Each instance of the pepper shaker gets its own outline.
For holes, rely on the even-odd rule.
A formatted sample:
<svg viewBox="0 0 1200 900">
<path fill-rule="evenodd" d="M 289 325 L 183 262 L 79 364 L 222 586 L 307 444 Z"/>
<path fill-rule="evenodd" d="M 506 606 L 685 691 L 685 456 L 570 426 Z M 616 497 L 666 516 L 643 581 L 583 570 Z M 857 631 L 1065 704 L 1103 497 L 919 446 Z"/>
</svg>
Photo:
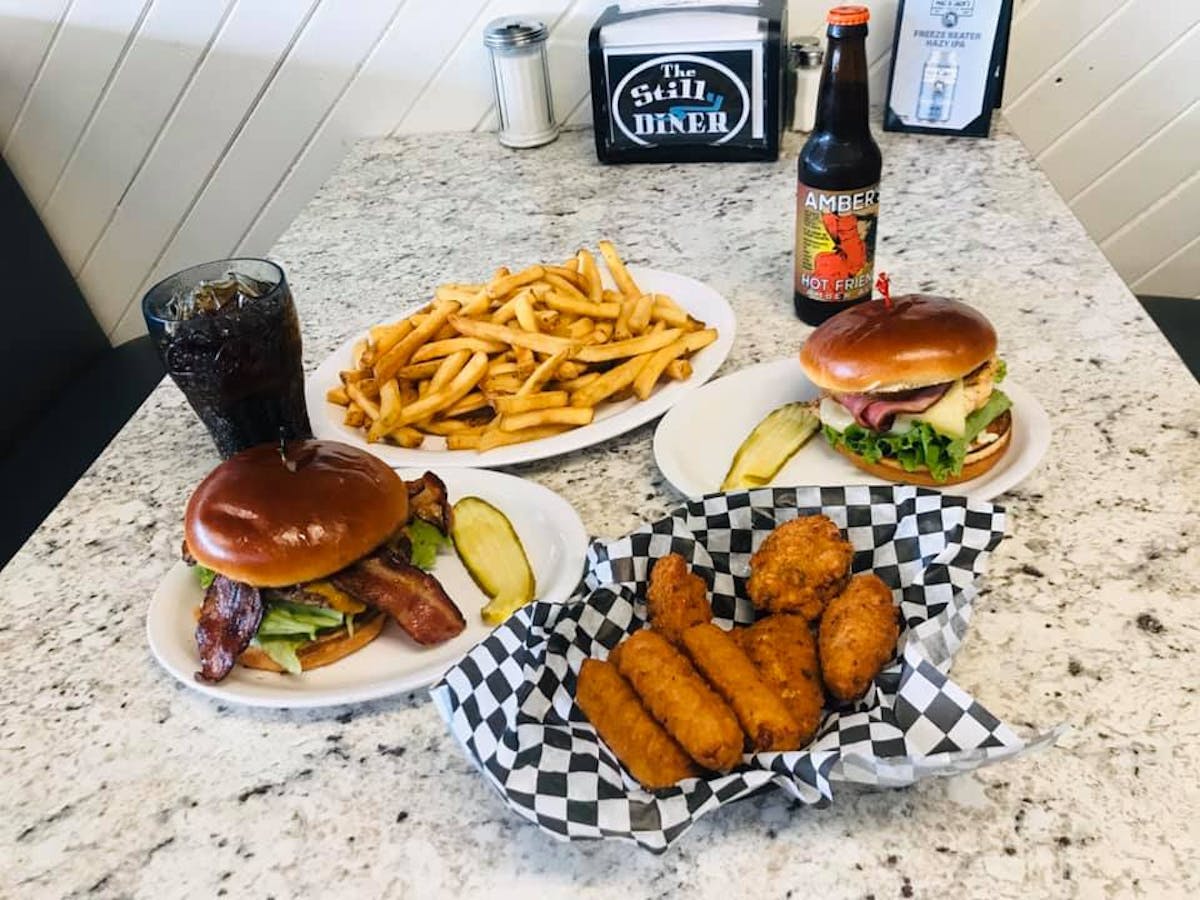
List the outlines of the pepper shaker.
<svg viewBox="0 0 1200 900">
<path fill-rule="evenodd" d="M 554 117 L 546 51 L 548 30 L 542 22 L 522 17 L 503 17 L 492 21 L 484 28 L 484 43 L 489 50 L 494 89 L 500 121 L 498 139 L 505 146 L 516 148 L 534 147 L 553 141 L 559 133 Z"/>
</svg>

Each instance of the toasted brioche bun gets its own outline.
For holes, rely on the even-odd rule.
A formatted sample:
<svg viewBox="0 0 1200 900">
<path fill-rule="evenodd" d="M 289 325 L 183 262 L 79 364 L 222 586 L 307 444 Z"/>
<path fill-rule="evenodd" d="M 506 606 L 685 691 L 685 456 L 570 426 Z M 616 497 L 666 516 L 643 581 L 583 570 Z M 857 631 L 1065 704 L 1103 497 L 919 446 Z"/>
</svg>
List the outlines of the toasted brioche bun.
<svg viewBox="0 0 1200 900">
<path fill-rule="evenodd" d="M 280 587 L 318 579 L 346 567 L 378 546 L 402 524 L 408 516 L 408 494 L 405 484 L 391 468 L 370 453 L 332 441 L 308 440 L 287 443 L 285 462 L 277 445 L 259 445 L 231 457 L 211 472 L 194 491 L 185 511 L 185 536 L 189 552 L 199 563 L 231 579 L 260 587 Z"/>
<path fill-rule="evenodd" d="M 375 639 L 380 633 L 386 622 L 386 616 L 376 611 L 369 611 L 358 618 L 353 635 L 349 635 L 345 626 L 298 649 L 297 653 L 303 672 L 331 664 L 357 651 Z M 260 647 L 250 646 L 238 657 L 238 662 L 245 667 L 283 673 L 284 669 L 276 663 Z"/>
<path fill-rule="evenodd" d="M 878 477 L 895 482 L 937 487 L 957 484 L 981 476 L 992 468 L 1004 455 L 1011 445 L 1012 427 L 1011 413 L 1006 411 L 989 425 L 988 430 L 999 429 L 1000 438 L 966 455 L 962 471 L 958 475 L 939 482 L 933 478 L 927 467 L 923 466 L 912 472 L 907 472 L 897 460 L 885 458 L 873 463 L 841 446 L 835 448 L 857 467 Z"/>
<path fill-rule="evenodd" d="M 911 389 L 947 382 L 966 375 L 995 355 L 997 340 L 993 327 L 983 315 L 966 304 L 956 300 L 925 295 L 906 295 L 896 298 L 890 311 L 882 301 L 867 301 L 835 315 L 814 330 L 800 350 L 800 364 L 808 378 L 819 387 L 832 393 L 881 393 Z"/>
</svg>

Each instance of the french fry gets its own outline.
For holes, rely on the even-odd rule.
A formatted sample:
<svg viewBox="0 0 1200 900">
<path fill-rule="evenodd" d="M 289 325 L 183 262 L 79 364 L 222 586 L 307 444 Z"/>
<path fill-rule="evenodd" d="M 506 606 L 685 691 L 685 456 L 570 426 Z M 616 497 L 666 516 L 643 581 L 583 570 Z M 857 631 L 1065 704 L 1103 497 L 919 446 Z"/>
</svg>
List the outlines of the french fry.
<svg viewBox="0 0 1200 900">
<path fill-rule="evenodd" d="M 461 314 L 467 316 L 472 317 L 486 313 L 490 309 L 491 299 L 484 287 L 473 290 L 471 298 L 461 306 Z"/>
<path fill-rule="evenodd" d="M 474 320 L 459 316 L 450 316 L 450 323 L 464 336 L 480 338 L 486 340 L 500 342 L 546 354 L 553 354 L 565 348 L 574 348 L 573 344 L 565 339 L 543 334 L 526 332 L 501 325 Z"/>
<path fill-rule="evenodd" d="M 594 407 L 582 407 L 572 406 L 535 410 L 510 416 L 503 416 L 500 420 L 499 429 L 506 432 L 520 432 L 531 428 L 548 425 L 564 425 L 579 426 L 589 424 L 594 416 Z"/>
<path fill-rule="evenodd" d="M 600 402 L 620 390 L 631 385 L 650 357 L 648 353 L 632 358 L 600 375 L 597 379 L 572 394 L 571 405 L 577 407 L 594 407 Z"/>
<path fill-rule="evenodd" d="M 570 323 L 566 329 L 566 336 L 571 339 L 579 341 L 587 337 L 595 327 L 594 320 L 588 317 L 583 316 Z"/>
<path fill-rule="evenodd" d="M 375 326 L 370 329 L 370 337 L 377 358 L 386 353 L 402 339 L 412 332 L 414 325 L 406 319 L 389 325 Z"/>
<path fill-rule="evenodd" d="M 558 323 L 561 314 L 557 310 L 549 309 L 538 309 L 533 312 L 541 331 L 546 332 L 553 331 Z"/>
<path fill-rule="evenodd" d="M 584 374 L 572 379 L 557 382 L 559 389 L 564 390 L 570 393 L 574 393 L 591 384 L 601 377 L 601 373 L 595 372 Z"/>
<path fill-rule="evenodd" d="M 517 297 L 514 297 L 509 299 L 498 308 L 491 314 L 490 321 L 496 324 L 503 325 L 515 318 L 516 314 L 515 306 Z"/>
<path fill-rule="evenodd" d="M 398 424 L 397 420 L 400 414 L 401 402 L 398 383 L 394 378 L 380 384 L 380 394 L 379 415 L 371 425 L 368 431 L 367 438 L 367 443 L 374 443 L 379 441 Z"/>
<path fill-rule="evenodd" d="M 516 347 L 513 352 L 517 365 L 517 372 L 525 377 L 532 372 L 537 366 L 536 358 L 533 351 L 526 347 Z"/>
<path fill-rule="evenodd" d="M 633 302 L 633 307 L 628 320 L 628 327 L 632 335 L 639 335 L 645 332 L 650 324 L 650 320 L 653 309 L 653 295 L 644 294 Z"/>
<path fill-rule="evenodd" d="M 370 346 L 368 338 L 362 338 L 353 345 L 351 356 L 352 362 L 354 369 L 360 369 L 370 364 L 363 361 L 364 356 L 369 349 Z"/>
<path fill-rule="evenodd" d="M 421 432 L 413 428 L 407 427 L 398 427 L 386 433 L 384 436 L 385 441 L 399 446 L 411 449 L 419 448 L 423 444 L 424 436 Z"/>
<path fill-rule="evenodd" d="M 511 416 L 532 411 L 567 406 L 569 401 L 569 393 L 563 390 L 522 395 L 520 394 L 508 397 L 498 397 L 493 402 L 493 406 L 497 413 L 503 416 Z"/>
<path fill-rule="evenodd" d="M 326 394 L 326 401 L 341 406 L 347 406 L 351 403 L 350 398 L 346 391 L 344 386 L 339 385 L 329 389 Z"/>
<path fill-rule="evenodd" d="M 580 274 L 584 279 L 587 285 L 587 295 L 590 302 L 598 304 L 603 301 L 603 291 L 601 278 L 593 256 L 590 251 L 585 248 L 578 251 L 579 269 Z"/>
<path fill-rule="evenodd" d="M 449 339 L 436 341 L 426 344 L 414 353 L 411 362 L 418 363 L 429 360 L 442 358 L 464 350 L 472 352 L 480 351 L 488 354 L 500 352 L 508 348 L 504 342 L 483 340 L 476 338 L 453 337 Z"/>
<path fill-rule="evenodd" d="M 359 384 L 352 383 L 346 386 L 347 393 L 355 403 L 372 422 L 379 418 L 380 412 L 378 404 L 373 400 L 365 395 Z"/>
<path fill-rule="evenodd" d="M 366 416 L 362 408 L 356 404 L 352 404 L 347 407 L 343 420 L 343 424 L 349 427 L 356 428 L 362 427 L 366 420 Z"/>
<path fill-rule="evenodd" d="M 554 288 L 555 292 L 581 303 L 589 303 L 588 297 L 579 289 L 574 280 L 567 279 L 552 271 L 548 271 L 544 277 L 545 282 Z M 580 276 L 574 276 L 576 280 Z"/>
<path fill-rule="evenodd" d="M 519 374 L 508 374 L 488 377 L 484 381 L 482 387 L 484 392 L 490 396 L 516 394 L 525 381 Z"/>
<path fill-rule="evenodd" d="M 397 371 L 394 377 L 402 381 L 419 381 L 430 378 L 436 373 L 444 360 L 435 358 L 418 363 L 406 365 Z"/>
<path fill-rule="evenodd" d="M 448 436 L 452 434 L 482 434 L 486 427 L 482 425 L 472 425 L 466 422 L 450 419 L 448 420 L 434 420 L 418 423 L 415 427 L 424 433 L 442 436 Z"/>
<path fill-rule="evenodd" d="M 472 432 L 463 432 L 446 436 L 447 450 L 457 450 L 478 449 L 481 439 L 481 434 Z"/>
<path fill-rule="evenodd" d="M 514 308 L 517 321 L 521 328 L 528 332 L 538 333 L 542 330 L 533 309 L 532 302 L 533 293 L 529 291 L 522 291 L 515 299 Z"/>
<path fill-rule="evenodd" d="M 553 292 L 544 297 L 543 301 L 549 308 L 576 315 L 599 319 L 616 320 L 621 312 L 621 305 L 614 303 L 595 303 L 589 300 L 582 300 L 561 293 Z"/>
<path fill-rule="evenodd" d="M 585 342 L 589 344 L 602 344 L 608 341 L 612 337 L 614 328 L 614 323 L 610 321 L 603 321 L 598 323 Z"/>
<path fill-rule="evenodd" d="M 343 370 L 339 372 L 339 378 L 343 384 L 356 383 L 367 377 L 369 373 L 363 369 L 355 369 L 353 370 Z"/>
<path fill-rule="evenodd" d="M 465 365 L 471 355 L 471 351 L 463 349 L 444 358 L 442 362 L 430 380 L 429 390 L 437 390 L 450 382 Z"/>
<path fill-rule="evenodd" d="M 382 381 L 392 378 L 399 369 L 411 361 L 412 357 L 423 344 L 441 328 L 459 309 L 459 304 L 452 302 L 436 306 L 422 322 L 377 361 L 374 367 L 376 379 Z"/>
<path fill-rule="evenodd" d="M 588 367 L 586 364 L 578 363 L 569 359 L 560 364 L 556 372 L 556 378 L 560 381 L 578 378 L 586 374 Z"/>
<path fill-rule="evenodd" d="M 562 350 L 544 359 L 516 391 L 517 396 L 527 396 L 540 390 L 541 386 L 554 377 L 559 367 L 566 359 L 569 354 L 570 350 Z"/>
<path fill-rule="evenodd" d="M 440 285 L 435 290 L 435 299 L 442 301 L 451 301 L 456 302 L 465 307 L 468 304 L 474 301 L 479 291 L 467 290 L 454 285 Z"/>
<path fill-rule="evenodd" d="M 687 329 L 698 327 L 699 323 L 685 312 L 676 308 L 669 307 L 661 302 L 662 294 L 655 294 L 656 300 L 651 315 L 652 319 L 665 322 L 668 326 Z"/>
<path fill-rule="evenodd" d="M 693 373 L 693 368 L 691 362 L 686 359 L 677 359 L 669 362 L 664 372 L 669 379 L 676 380 L 687 380 Z"/>
<path fill-rule="evenodd" d="M 551 425 L 535 427 L 516 432 L 506 432 L 496 428 L 485 431 L 476 444 L 476 449 L 482 452 L 499 447 L 554 436 L 568 430 L 570 426 Z"/>
<path fill-rule="evenodd" d="M 487 355 L 482 352 L 475 352 L 463 368 L 448 385 L 438 391 L 434 391 L 403 408 L 396 422 L 397 426 L 410 424 L 430 417 L 440 411 L 452 406 L 473 390 L 486 373 Z"/>
<path fill-rule="evenodd" d="M 634 393 L 641 400 L 647 399 L 668 364 L 679 357 L 696 351 L 716 340 L 717 334 L 714 328 L 701 331 L 691 332 L 654 352 L 633 383 Z"/>
<path fill-rule="evenodd" d="M 473 391 L 455 403 L 441 411 L 440 415 L 446 418 L 452 418 L 476 412 L 483 409 L 491 408 L 491 402 L 485 394 L 479 391 Z"/>
<path fill-rule="evenodd" d="M 612 335 L 615 340 L 620 341 L 627 340 L 633 336 L 629 324 L 629 320 L 636 303 L 636 299 L 627 299 L 622 302 L 620 312 L 615 322 Z"/>
<path fill-rule="evenodd" d="M 604 344 L 582 346 L 571 357 L 576 360 L 589 363 L 604 362 L 643 354 L 660 349 L 680 337 L 682 332 L 677 329 L 668 329 L 655 334 L 648 334 L 622 341 L 615 341 Z"/>
<path fill-rule="evenodd" d="M 539 280 L 545 276 L 545 269 L 539 265 L 534 265 L 514 274 L 507 274 L 494 278 L 487 287 L 487 296 L 492 299 L 502 299 L 518 288 Z"/>
<path fill-rule="evenodd" d="M 587 287 L 579 273 L 564 266 L 544 266 L 545 273 L 543 277 L 546 282 L 562 289 L 565 285 L 570 290 L 579 293 L 580 299 L 587 299 L 586 294 Z"/>
<path fill-rule="evenodd" d="M 643 293 L 637 286 L 617 252 L 615 247 L 610 241 L 602 240 L 597 243 L 600 251 L 618 289 L 625 299 L 635 299 Z"/>
</svg>

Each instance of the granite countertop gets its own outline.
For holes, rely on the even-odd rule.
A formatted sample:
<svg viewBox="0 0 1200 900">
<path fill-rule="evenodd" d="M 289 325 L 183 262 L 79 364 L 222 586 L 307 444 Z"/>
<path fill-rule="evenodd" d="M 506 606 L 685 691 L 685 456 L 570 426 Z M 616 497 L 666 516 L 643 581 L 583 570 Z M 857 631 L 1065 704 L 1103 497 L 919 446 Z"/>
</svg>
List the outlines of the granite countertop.
<svg viewBox="0 0 1200 900">
<path fill-rule="evenodd" d="M 425 692 L 325 711 L 270 712 L 219 704 L 181 686 L 157 666 L 146 645 L 143 619 L 152 590 L 177 557 L 183 504 L 217 456 L 173 384 L 160 387 L 0 577 L 0 653 L 5 697 L 0 715 L 0 894 L 7 896 L 509 896 L 1018 897 L 1196 896 L 1199 892 L 1200 664 L 1198 410 L 1200 389 L 1016 139 L 1001 123 L 993 140 L 882 135 L 885 165 L 878 259 L 898 292 L 917 289 L 970 298 L 996 323 L 1011 376 L 1038 395 L 1055 424 L 1052 447 L 1038 472 L 1003 498 L 1011 531 L 996 553 L 953 678 L 1016 727 L 1071 726 L 1056 747 L 1020 760 L 883 793 L 840 786 L 830 809 L 799 808 L 776 791 L 713 813 L 661 857 L 618 843 L 561 844 L 509 812 L 449 737 Z M 790 313 L 796 140 L 777 164 L 599 167 L 586 131 L 531 152 L 506 151 L 489 135 L 425 135 L 359 145 L 274 249 L 296 292 L 311 366 L 353 332 L 423 300 L 437 280 L 481 278 L 495 266 L 557 257 L 609 235 L 632 261 L 689 274 L 718 288 L 736 307 L 740 331 L 724 372 L 793 352 L 807 331 Z M 660 516 L 681 499 L 655 470 L 649 425 L 587 451 L 513 469 L 572 501 L 592 534 L 612 538 Z"/>
</svg>

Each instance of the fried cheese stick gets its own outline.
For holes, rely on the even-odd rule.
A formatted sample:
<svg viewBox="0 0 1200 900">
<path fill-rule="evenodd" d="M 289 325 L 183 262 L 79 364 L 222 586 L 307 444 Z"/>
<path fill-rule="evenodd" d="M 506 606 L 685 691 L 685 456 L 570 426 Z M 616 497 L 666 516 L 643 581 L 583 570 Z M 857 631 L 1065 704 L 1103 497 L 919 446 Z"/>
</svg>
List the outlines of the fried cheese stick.
<svg viewBox="0 0 1200 900">
<path fill-rule="evenodd" d="M 862 695 L 882 668 L 894 656 L 899 630 L 896 610 L 889 587 L 873 573 L 862 573 L 852 577 L 844 592 L 830 601 L 822 616 L 819 632 L 819 656 L 824 683 L 830 694 L 844 701 L 852 700 Z"/>
<path fill-rule="evenodd" d="M 765 681 L 732 636 L 710 622 L 689 627 L 683 634 L 683 644 L 696 667 L 733 709 L 754 751 L 793 750 L 800 746 L 800 728 L 788 711 L 777 691 Z"/>
<path fill-rule="evenodd" d="M 700 770 L 675 741 L 648 713 L 628 683 L 610 662 L 587 658 L 582 664 L 577 684 L 576 701 L 599 735 L 631 774 L 646 788 L 653 789 L 668 787 L 683 779 L 700 774 Z"/>
<path fill-rule="evenodd" d="M 778 614 L 760 620 L 751 626 L 734 632 L 739 644 L 756 667 L 765 682 L 777 690 L 789 712 L 799 727 L 801 746 L 806 745 L 816 733 L 821 721 L 824 696 L 821 683 L 816 641 L 805 618 L 800 615 Z"/>
<path fill-rule="evenodd" d="M 669 640 L 678 646 L 683 632 L 691 626 L 709 621 L 712 614 L 710 605 L 707 599 L 707 587 L 703 579 L 689 570 L 687 563 L 681 555 L 672 553 L 659 559 L 651 570 L 647 598 L 648 613 L 651 626 Z"/>
<path fill-rule="evenodd" d="M 650 713 L 697 763 L 708 769 L 722 771 L 730 770 L 741 760 L 743 737 L 736 715 L 697 672 L 688 659 L 661 635 L 652 629 L 644 629 L 633 634 L 620 644 L 609 657 L 619 671 L 630 683 Z"/>
</svg>

